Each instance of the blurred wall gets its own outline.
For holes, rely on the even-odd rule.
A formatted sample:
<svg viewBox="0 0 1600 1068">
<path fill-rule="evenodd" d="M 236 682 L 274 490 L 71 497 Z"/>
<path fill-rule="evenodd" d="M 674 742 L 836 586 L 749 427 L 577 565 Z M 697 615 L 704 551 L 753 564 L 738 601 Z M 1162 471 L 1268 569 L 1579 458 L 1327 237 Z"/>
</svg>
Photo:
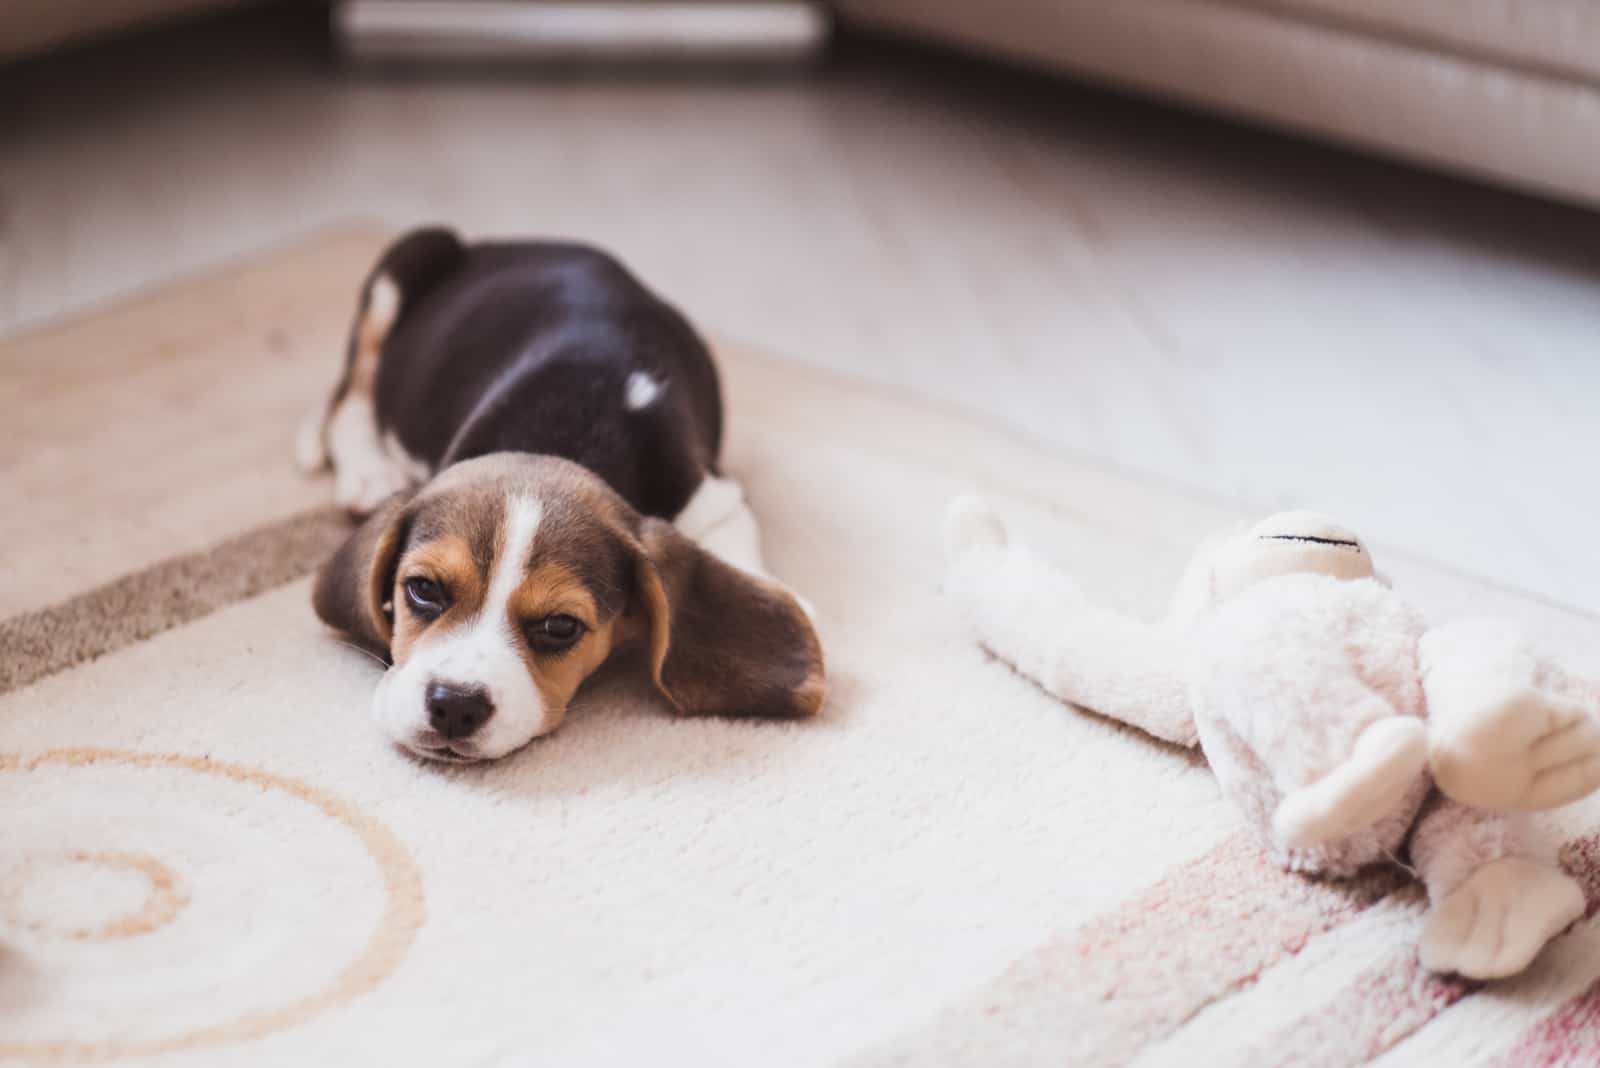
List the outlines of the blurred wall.
<svg viewBox="0 0 1600 1068">
<path fill-rule="evenodd" d="M 242 6 L 259 0 L 0 0 L 0 62 L 46 51 L 52 48 L 113 31 L 168 19 L 192 12 Z"/>
</svg>

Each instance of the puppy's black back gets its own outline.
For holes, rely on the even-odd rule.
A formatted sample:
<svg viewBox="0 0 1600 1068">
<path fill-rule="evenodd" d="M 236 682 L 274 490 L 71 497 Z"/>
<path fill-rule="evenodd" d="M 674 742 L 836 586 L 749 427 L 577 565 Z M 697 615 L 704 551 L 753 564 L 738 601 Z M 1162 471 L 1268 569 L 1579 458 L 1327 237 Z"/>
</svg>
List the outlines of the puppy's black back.
<svg viewBox="0 0 1600 1068">
<path fill-rule="evenodd" d="M 401 291 L 400 313 L 382 347 L 376 379 L 376 415 L 381 430 L 393 433 L 406 451 L 435 470 L 487 452 L 519 451 L 560 456 L 593 470 L 642 513 L 672 518 L 682 509 L 706 472 L 715 470 L 722 430 L 720 390 L 710 352 L 683 316 L 650 292 L 611 256 L 583 245 L 547 242 L 460 244 L 446 231 L 426 230 L 398 241 L 375 269 L 374 279 L 387 273 Z"/>
</svg>

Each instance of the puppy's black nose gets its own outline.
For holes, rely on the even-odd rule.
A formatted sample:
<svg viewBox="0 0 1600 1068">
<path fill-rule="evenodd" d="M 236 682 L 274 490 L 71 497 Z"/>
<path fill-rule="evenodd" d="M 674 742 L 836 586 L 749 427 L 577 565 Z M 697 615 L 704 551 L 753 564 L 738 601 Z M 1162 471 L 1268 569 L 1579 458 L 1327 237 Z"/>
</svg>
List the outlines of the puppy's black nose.
<svg viewBox="0 0 1600 1068">
<path fill-rule="evenodd" d="M 452 741 L 465 739 L 479 729 L 492 715 L 494 707 L 486 692 L 478 688 L 469 688 L 434 682 L 429 685 L 424 696 L 431 726 L 446 739 Z"/>
</svg>

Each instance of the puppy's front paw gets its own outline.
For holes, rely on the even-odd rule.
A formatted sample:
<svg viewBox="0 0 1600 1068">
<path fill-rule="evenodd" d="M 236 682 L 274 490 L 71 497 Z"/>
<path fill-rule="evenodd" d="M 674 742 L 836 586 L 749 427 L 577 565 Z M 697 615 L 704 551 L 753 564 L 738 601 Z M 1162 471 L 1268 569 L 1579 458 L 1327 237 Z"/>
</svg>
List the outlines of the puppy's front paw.
<svg viewBox="0 0 1600 1068">
<path fill-rule="evenodd" d="M 1505 858 L 1482 867 L 1434 908 L 1426 923 L 1420 947 L 1421 963 L 1432 972 L 1457 974 L 1467 978 L 1485 980 L 1515 975 L 1527 967 L 1548 941 L 1582 915 L 1586 904 L 1580 887 L 1569 875 L 1520 858 Z"/>
</svg>

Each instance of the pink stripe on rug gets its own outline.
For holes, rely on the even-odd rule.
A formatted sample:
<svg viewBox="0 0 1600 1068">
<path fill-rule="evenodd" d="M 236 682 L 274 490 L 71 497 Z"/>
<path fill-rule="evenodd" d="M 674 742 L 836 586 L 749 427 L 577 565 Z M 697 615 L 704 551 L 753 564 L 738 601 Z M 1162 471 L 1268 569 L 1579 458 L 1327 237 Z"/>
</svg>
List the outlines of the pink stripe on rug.
<svg viewBox="0 0 1600 1068">
<path fill-rule="evenodd" d="M 1600 909 L 1600 832 L 1594 832 L 1568 842 L 1560 851 L 1559 859 L 1561 866 L 1579 882 L 1583 889 L 1587 904 L 1584 919 L 1592 919 Z"/>
<path fill-rule="evenodd" d="M 1180 867 L 1119 908 L 1032 952 L 966 1001 L 947 1008 L 926 1027 L 879 1048 L 860 1063 L 971 1064 L 1125 1064 L 1152 1043 L 1169 1036 L 1208 1004 L 1255 982 L 1264 970 L 1301 950 L 1313 938 L 1354 917 L 1396 888 L 1403 875 L 1389 868 L 1343 882 L 1318 882 L 1277 869 L 1247 836 L 1235 835 L 1199 858 Z"/>
<path fill-rule="evenodd" d="M 1526 1032 L 1513 1047 L 1489 1063 L 1491 1068 L 1589 1068 L 1600 1062 L 1600 981 L 1566 1004 L 1561 1009 Z"/>
<path fill-rule="evenodd" d="M 1512 1047 L 1491 1062 L 1490 1068 L 1575 1068 L 1600 1064 L 1600 980 L 1596 980 L 1586 990 L 1570 999 L 1555 1012 L 1527 1030 Z M 1583 884 L 1588 904 L 1586 920 L 1600 911 L 1600 832 L 1571 841 L 1561 852 L 1562 865 Z"/>
<path fill-rule="evenodd" d="M 1241 1059 L 1241 1063 L 1288 1068 L 1344 1068 L 1365 1063 L 1411 1035 L 1481 985 L 1430 974 L 1421 966 L 1414 947 L 1406 946 L 1364 972 L 1319 1009 L 1286 1026 Z M 1600 981 L 1534 1029 L 1510 1053 L 1495 1062 L 1495 1068 L 1520 1068 L 1531 1065 L 1600 1064 L 1600 986 Z M 1600 835 L 1590 835 L 1571 841 L 1561 850 L 1560 863 L 1582 885 L 1587 901 L 1586 917 L 1592 917 L 1600 907 Z M 1566 1059 L 1580 1051 L 1582 1060 Z"/>
<path fill-rule="evenodd" d="M 1239 1058 L 1237 1063 L 1268 1068 L 1344 1068 L 1365 1063 L 1420 1029 L 1447 1008 L 1478 988 L 1478 984 L 1433 975 L 1423 968 L 1412 946 L 1367 970 L 1316 1011 L 1283 1028 Z"/>
</svg>

